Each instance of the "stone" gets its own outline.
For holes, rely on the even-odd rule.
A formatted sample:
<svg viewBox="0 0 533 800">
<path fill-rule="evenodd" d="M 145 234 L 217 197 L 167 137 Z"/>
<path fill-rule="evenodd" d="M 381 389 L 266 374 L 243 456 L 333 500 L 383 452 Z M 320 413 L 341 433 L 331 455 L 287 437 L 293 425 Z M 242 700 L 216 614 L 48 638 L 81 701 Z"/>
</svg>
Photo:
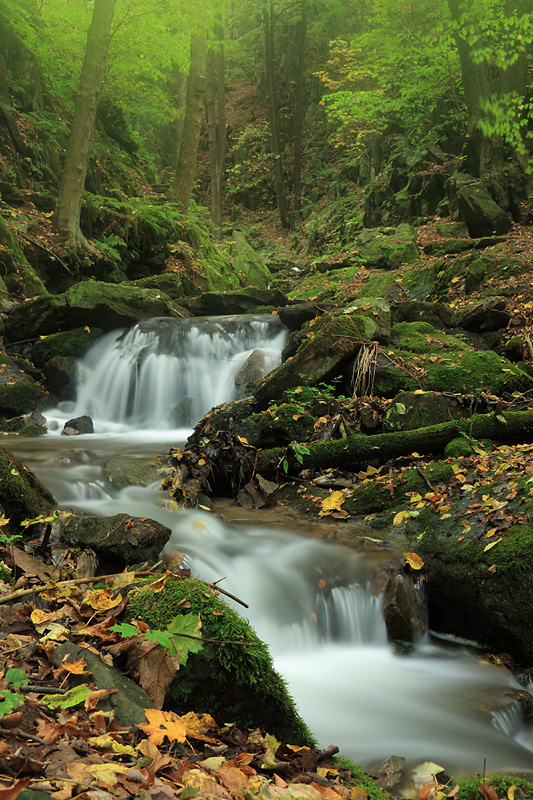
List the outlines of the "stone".
<svg viewBox="0 0 533 800">
<path fill-rule="evenodd" d="M 84 434 L 90 434 L 94 433 L 94 428 L 92 420 L 88 415 L 82 415 L 82 416 L 68 420 L 65 424 L 61 435 L 68 435 L 68 436 Z"/>
<path fill-rule="evenodd" d="M 472 238 L 504 234 L 510 229 L 511 225 L 509 218 L 502 208 L 493 200 L 486 186 L 480 182 L 476 182 L 461 186 L 457 192 L 457 201 L 460 217 L 466 223 L 469 233 Z"/>
<path fill-rule="evenodd" d="M 114 721 L 123 728 L 147 722 L 145 709 L 154 707 L 147 693 L 137 684 L 125 676 L 117 669 L 103 662 L 97 654 L 88 649 L 76 645 L 71 642 L 65 642 L 58 645 L 53 654 L 53 661 L 56 668 L 60 666 L 64 659 L 68 661 L 76 661 L 83 658 L 91 675 L 90 679 L 95 685 L 98 690 L 117 690 L 98 701 L 98 710 L 114 712 Z M 70 674 L 70 680 L 74 685 L 87 681 L 86 677 L 81 676 L 77 679 Z"/>
<path fill-rule="evenodd" d="M 356 238 L 355 242 L 352 246 L 365 267 L 379 269 L 396 269 L 402 265 L 414 263 L 419 260 L 419 251 L 416 242 L 417 235 L 415 228 L 403 222 L 390 232 L 385 229 L 364 229 Z"/>
<path fill-rule="evenodd" d="M 234 379 L 235 388 L 240 398 L 249 397 L 257 387 L 262 379 L 268 371 L 265 361 L 265 354 L 262 350 L 256 349 L 251 354 L 239 370 Z"/>
<path fill-rule="evenodd" d="M 161 477 L 157 470 L 157 466 L 150 460 L 125 456 L 107 459 L 102 465 L 102 472 L 105 480 L 110 486 L 115 491 L 131 486 L 147 486 L 161 479 Z"/>
<path fill-rule="evenodd" d="M 62 529 L 61 540 L 66 546 L 80 548 L 92 548 L 102 564 L 116 571 L 132 564 L 147 562 L 156 562 L 171 533 L 170 529 L 151 519 L 141 519 L 122 514 L 110 517 L 81 517 L 75 516 L 69 519 Z"/>
<path fill-rule="evenodd" d="M 0 353 L 0 416 L 11 417 L 29 413 L 34 410 L 38 410 L 55 405 L 56 398 L 52 395 L 37 381 L 33 377 L 22 370 L 11 357 L 4 353 Z M 27 361 L 28 368 L 35 372 L 34 367 Z"/>
<path fill-rule="evenodd" d="M 31 360 L 37 367 L 42 368 L 50 360 L 54 358 L 81 358 L 94 343 L 103 336 L 103 329 L 86 326 L 50 335 L 38 340 L 33 344 L 31 351 Z"/>
<path fill-rule="evenodd" d="M 383 615 L 387 629 L 389 640 L 393 641 L 398 640 L 413 643 L 422 638 L 426 631 L 426 603 L 421 593 L 405 575 L 399 574 L 392 579 L 385 591 L 383 601 Z"/>
<path fill-rule="evenodd" d="M 47 361 L 43 368 L 43 373 L 46 379 L 47 384 L 52 393 L 61 401 L 70 400 L 75 400 L 77 387 L 78 361 L 72 357 L 63 357 L 57 356 Z"/>
<path fill-rule="evenodd" d="M 24 519 L 32 519 L 50 510 L 56 505 L 55 499 L 51 493 L 25 465 L 20 459 L 4 448 L 0 448 L 0 499 L 2 511 L 10 520 L 11 524 L 18 527 Z M 16 529 L 15 533 L 20 534 L 20 530 Z M 3 528 L 4 533 L 10 530 Z"/>
<path fill-rule="evenodd" d="M 498 330 L 505 327 L 511 318 L 510 314 L 506 309 L 506 299 L 503 297 L 493 297 L 478 302 L 461 311 L 456 312 L 452 319 L 452 325 L 474 332 L 481 333 Z"/>
<path fill-rule="evenodd" d="M 285 294 L 278 289 L 260 289 L 252 287 L 248 288 L 232 292 L 207 292 L 197 297 L 183 298 L 180 303 L 195 316 L 206 316 L 250 313 L 261 307 L 284 306 L 289 302 Z"/>
<path fill-rule="evenodd" d="M 434 327 L 440 329 L 449 328 L 451 324 L 453 313 L 449 306 L 439 303 L 435 303 L 412 300 L 395 303 L 392 308 L 392 317 L 394 322 L 416 322 L 420 321 L 428 323 Z"/>
<path fill-rule="evenodd" d="M 323 304 L 319 305 L 313 302 L 306 302 L 302 303 L 298 303 L 285 306 L 279 310 L 279 316 L 282 323 L 291 331 L 299 330 L 305 323 L 324 313 L 325 309 Z"/>
</svg>

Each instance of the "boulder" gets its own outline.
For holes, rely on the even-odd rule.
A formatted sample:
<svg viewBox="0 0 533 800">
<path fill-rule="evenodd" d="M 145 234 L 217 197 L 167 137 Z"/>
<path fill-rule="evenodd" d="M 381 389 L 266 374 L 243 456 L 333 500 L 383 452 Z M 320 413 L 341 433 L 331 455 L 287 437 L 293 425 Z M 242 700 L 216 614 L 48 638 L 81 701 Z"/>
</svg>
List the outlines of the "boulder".
<svg viewBox="0 0 533 800">
<path fill-rule="evenodd" d="M 67 662 L 83 659 L 91 676 L 91 680 L 98 690 L 107 690 L 112 692 L 99 701 L 98 709 L 104 712 L 113 711 L 115 722 L 122 727 L 127 727 L 146 722 L 145 709 L 154 707 L 147 693 L 136 683 L 125 676 L 117 669 L 103 662 L 98 654 L 69 642 L 62 642 L 53 652 L 53 662 L 57 669 L 65 658 Z M 76 685 L 76 678 L 69 672 L 69 680 Z"/>
<path fill-rule="evenodd" d="M 242 285 L 267 288 L 272 278 L 271 273 L 265 261 L 250 245 L 247 241 L 243 231 L 233 230 L 231 237 L 229 257 L 233 268 L 240 280 Z"/>
<path fill-rule="evenodd" d="M 94 429 L 93 422 L 90 416 L 86 415 L 82 415 L 82 416 L 68 420 L 64 425 L 61 435 L 66 435 L 71 436 L 85 434 L 90 434 L 94 433 Z"/>
<path fill-rule="evenodd" d="M 234 384 L 239 397 L 243 398 L 252 395 L 262 379 L 268 371 L 265 361 L 265 354 L 261 349 L 256 349 L 251 354 L 239 370 L 234 379 Z"/>
<path fill-rule="evenodd" d="M 305 323 L 324 313 L 324 305 L 311 302 L 305 302 L 303 303 L 297 303 L 280 308 L 279 315 L 281 322 L 291 331 L 299 330 Z"/>
<path fill-rule="evenodd" d="M 33 338 L 37 336 L 57 333 L 61 330 L 74 328 L 96 326 L 106 330 L 129 327 L 138 320 L 160 316 L 179 316 L 178 310 L 174 307 L 171 300 L 163 294 L 150 289 L 142 289 L 129 284 L 118 285 L 97 281 L 87 281 L 74 285 L 61 295 L 38 297 L 17 305 L 10 313 L 6 323 L 6 337 L 12 342 Z"/>
<path fill-rule="evenodd" d="M 402 223 L 394 229 L 363 229 L 356 239 L 355 244 L 355 251 L 366 268 L 395 269 L 403 265 L 414 263 L 419 260 L 419 251 L 416 243 L 417 237 L 416 231 L 410 224 Z"/>
<path fill-rule="evenodd" d="M 480 181 L 460 186 L 457 192 L 457 202 L 461 220 L 466 223 L 469 233 L 472 238 L 504 234 L 510 229 L 511 225 L 509 218 L 502 208 L 494 201 L 485 185 Z"/>
<path fill-rule="evenodd" d="M 395 322 L 427 322 L 435 328 L 441 329 L 450 327 L 453 315 L 453 312 L 449 306 L 439 303 L 435 303 L 412 300 L 395 303 L 392 308 L 392 317 Z"/>
<path fill-rule="evenodd" d="M 39 338 L 33 345 L 31 351 L 31 360 L 37 367 L 42 368 L 47 361 L 54 358 L 81 358 L 87 351 L 103 334 L 102 329 L 85 326 Z"/>
<path fill-rule="evenodd" d="M 410 392 L 401 392 L 392 400 L 383 423 L 383 432 L 395 430 L 412 430 L 456 419 L 468 418 L 474 413 L 483 413 L 484 409 L 479 409 L 477 404 L 470 400 L 466 399 L 462 403 L 460 394 L 456 397 L 448 393 L 432 392 L 427 391 L 422 393 Z"/>
<path fill-rule="evenodd" d="M 152 460 L 123 456 L 109 459 L 102 464 L 102 471 L 104 478 L 111 488 L 115 491 L 131 486 L 148 486 L 161 478 L 156 465 Z"/>
<path fill-rule="evenodd" d="M 57 400 L 43 386 L 30 375 L 20 369 L 11 357 L 4 353 L 0 353 L 0 414 L 7 417 L 30 413 L 34 410 L 53 406 Z M 28 362 L 27 367 L 38 375 L 36 370 Z"/>
<path fill-rule="evenodd" d="M 76 396 L 78 368 L 78 363 L 76 359 L 72 357 L 58 357 L 60 356 L 49 359 L 44 366 L 43 371 L 48 386 L 55 396 L 61 401 L 68 400 L 75 400 Z"/>
<path fill-rule="evenodd" d="M 71 517 L 62 529 L 61 540 L 66 546 L 78 548 L 90 548 L 96 553 L 102 566 L 115 570 L 120 570 L 127 566 L 145 561 L 156 562 L 171 533 L 170 529 L 151 519 L 129 517 L 125 513 L 109 517 Z"/>
<path fill-rule="evenodd" d="M 5 516 L 9 518 L 12 525 L 18 526 L 25 519 L 32 519 L 50 510 L 56 503 L 55 499 L 49 491 L 27 467 L 15 455 L 4 448 L 0 448 L 0 497 L 1 507 Z"/>
<path fill-rule="evenodd" d="M 278 289 L 260 289 L 252 287 L 232 292 L 207 292 L 197 297 L 183 298 L 181 304 L 195 316 L 208 316 L 250 313 L 261 307 L 269 306 L 285 306 L 288 302 L 288 298 Z"/>
<path fill-rule="evenodd" d="M 405 575 L 399 573 L 389 584 L 385 591 L 383 599 L 383 616 L 386 624 L 388 637 L 392 641 L 415 642 L 421 639 L 426 631 L 426 605 L 425 600 L 421 593 Z"/>
<path fill-rule="evenodd" d="M 506 299 L 502 297 L 493 297 L 478 302 L 461 311 L 455 313 L 452 320 L 453 325 L 473 332 L 482 333 L 498 330 L 505 327 L 511 318 L 511 314 L 506 309 Z"/>
<path fill-rule="evenodd" d="M 382 298 L 362 298 L 337 314 L 326 314 L 304 328 L 302 343 L 295 354 L 265 378 L 253 394 L 260 407 L 265 407 L 276 400 L 280 400 L 286 390 L 298 386 L 312 385 L 339 373 L 346 364 L 356 356 L 363 342 L 377 340 L 386 341 L 388 333 L 387 324 L 390 319 L 390 309 Z"/>
</svg>

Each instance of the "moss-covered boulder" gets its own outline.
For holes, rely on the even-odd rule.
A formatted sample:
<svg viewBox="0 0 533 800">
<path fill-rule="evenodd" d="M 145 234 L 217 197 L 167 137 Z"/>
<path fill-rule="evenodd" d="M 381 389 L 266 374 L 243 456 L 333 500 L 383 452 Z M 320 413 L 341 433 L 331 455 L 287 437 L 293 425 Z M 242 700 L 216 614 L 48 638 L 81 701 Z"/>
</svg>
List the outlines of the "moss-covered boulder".
<svg viewBox="0 0 533 800">
<path fill-rule="evenodd" d="M 419 392 L 400 392 L 392 401 L 383 424 L 383 431 L 400 430 L 411 430 L 436 424 L 454 419 L 462 419 L 467 418 L 477 411 L 476 404 L 466 399 L 464 403 L 460 401 L 460 396 L 456 396 L 434 392 L 417 391 Z"/>
<path fill-rule="evenodd" d="M 131 597 L 127 609 L 128 617 L 145 620 L 152 629 L 165 629 L 177 614 L 198 613 L 202 623 L 202 637 L 210 639 L 199 653 L 189 655 L 186 665 L 182 666 L 167 696 L 167 705 L 183 711 L 208 712 L 218 719 L 235 722 L 242 727 L 259 727 L 288 743 L 310 745 L 314 743 L 311 733 L 300 717 L 281 677 L 275 672 L 267 646 L 259 639 L 248 622 L 222 601 L 202 582 L 189 578 L 177 578 L 168 582 L 162 591 L 155 593 L 148 587 Z"/>
<path fill-rule="evenodd" d="M 207 292 L 198 297 L 182 299 L 182 304 L 189 312 L 196 316 L 224 315 L 229 314 L 241 314 L 253 312 L 258 308 L 286 306 L 288 299 L 279 289 L 262 289 L 251 287 L 247 288 L 232 292 Z"/>
<path fill-rule="evenodd" d="M 4 353 L 0 353 L 0 415 L 11 417 L 32 412 L 32 411 L 54 405 L 56 399 L 31 375 L 21 370 L 11 357 Z M 27 365 L 32 369 L 31 365 Z"/>
<path fill-rule="evenodd" d="M 531 387 L 532 380 L 526 372 L 492 351 L 476 351 L 457 336 L 449 336 L 424 322 L 396 323 L 392 328 L 390 346 L 379 354 L 374 379 L 374 391 L 390 398 L 403 390 L 412 391 L 419 389 L 435 391 L 468 392 L 483 390 L 496 394 L 503 392 L 525 391 Z"/>
<path fill-rule="evenodd" d="M 268 288 L 272 279 L 272 275 L 264 259 L 251 247 L 242 231 L 234 230 L 232 234 L 230 242 L 229 257 L 236 274 L 242 286 L 250 286 L 262 288 Z"/>
<path fill-rule="evenodd" d="M 295 355 L 289 359 L 265 378 L 254 393 L 255 400 L 263 407 L 276 400 L 281 399 L 285 391 L 300 385 L 307 386 L 326 381 L 332 376 L 338 374 L 349 361 L 354 359 L 364 341 L 379 339 L 384 341 L 388 332 L 387 325 L 390 314 L 387 304 L 383 300 L 369 301 L 358 302 L 341 313 L 324 315 L 308 324 L 303 330 L 303 339 Z"/>
<path fill-rule="evenodd" d="M 467 226 L 470 236 L 474 238 L 485 236 L 489 236 L 494 233 L 503 234 L 509 230 L 511 224 L 507 215 L 491 196 L 487 187 L 481 181 L 461 185 L 457 193 L 457 202 L 461 219 Z"/>
<path fill-rule="evenodd" d="M 64 294 L 36 298 L 16 306 L 9 315 L 6 325 L 6 335 L 10 341 L 18 341 L 74 328 L 95 326 L 107 330 L 130 326 L 138 320 L 160 316 L 179 316 L 179 310 L 174 307 L 171 300 L 163 294 L 151 289 L 142 289 L 129 284 L 116 285 L 98 281 L 87 281 L 73 285 Z"/>
<path fill-rule="evenodd" d="M 33 344 L 31 351 L 31 360 L 38 367 L 43 367 L 46 362 L 54 358 L 81 358 L 93 344 L 102 336 L 103 332 L 101 328 L 85 326 L 41 338 Z"/>
<path fill-rule="evenodd" d="M 364 229 L 357 237 L 355 243 L 355 251 L 365 266 L 370 268 L 391 269 L 396 269 L 403 265 L 415 263 L 419 260 L 419 251 L 416 242 L 417 237 L 416 230 L 410 225 L 403 223 L 392 229 Z"/>
<path fill-rule="evenodd" d="M 156 481 L 160 478 L 156 464 L 151 460 L 125 456 L 107 459 L 102 465 L 102 471 L 104 478 L 111 488 L 115 491 L 131 486 L 148 486 Z"/>
<path fill-rule="evenodd" d="M 50 510 L 55 504 L 55 500 L 52 494 L 24 464 L 19 458 L 4 448 L 0 448 L 0 505 L 5 516 L 8 517 L 12 526 L 18 526 L 24 519 L 32 519 Z"/>
</svg>

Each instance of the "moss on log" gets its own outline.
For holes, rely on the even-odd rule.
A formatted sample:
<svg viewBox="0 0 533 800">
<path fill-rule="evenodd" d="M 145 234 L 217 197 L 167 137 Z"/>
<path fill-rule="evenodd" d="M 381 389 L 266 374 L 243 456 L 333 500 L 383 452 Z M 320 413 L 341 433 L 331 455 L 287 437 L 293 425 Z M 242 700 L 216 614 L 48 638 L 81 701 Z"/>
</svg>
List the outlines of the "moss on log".
<svg viewBox="0 0 533 800">
<path fill-rule="evenodd" d="M 461 435 L 481 440 L 488 439 L 503 443 L 515 443 L 533 441 L 533 410 L 498 414 L 476 415 L 467 420 L 453 421 L 412 430 L 367 436 L 357 435 L 322 443 L 312 443 L 307 446 L 309 453 L 301 454 L 302 462 L 297 461 L 293 453 L 289 451 L 288 457 L 289 469 L 292 473 L 311 468 L 334 468 L 347 469 L 358 468 L 372 462 L 384 462 L 390 459 L 408 455 L 414 452 L 425 454 L 441 451 L 447 443 Z M 260 451 L 257 462 L 257 471 L 264 475 L 276 471 L 281 459 L 287 456 L 282 448 Z"/>
</svg>

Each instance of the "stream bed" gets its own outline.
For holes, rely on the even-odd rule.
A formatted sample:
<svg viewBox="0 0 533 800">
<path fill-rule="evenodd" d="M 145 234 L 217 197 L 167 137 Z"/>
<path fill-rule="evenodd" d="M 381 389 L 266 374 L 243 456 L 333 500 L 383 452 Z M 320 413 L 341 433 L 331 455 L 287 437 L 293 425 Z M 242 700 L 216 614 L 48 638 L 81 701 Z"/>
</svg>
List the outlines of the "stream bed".
<svg viewBox="0 0 533 800">
<path fill-rule="evenodd" d="M 277 364 L 285 335 L 277 323 L 253 318 L 244 322 L 233 318 L 226 323 L 186 321 L 186 333 L 163 320 L 138 326 L 133 331 L 110 334 L 91 348 L 82 365 L 77 401 L 43 413 L 57 431 L 35 440 L 4 436 L 4 447 L 14 450 L 51 490 L 61 508 L 93 515 L 125 514 L 156 519 L 173 530 L 168 548 L 180 550 L 193 574 L 211 582 L 223 579 L 222 588 L 249 603 L 246 615 L 269 646 L 277 668 L 286 679 L 301 714 L 322 745 L 336 744 L 344 755 L 367 766 L 393 755 L 405 757 L 410 766 L 429 759 L 451 773 L 492 771 L 533 772 L 533 730 L 522 723 L 517 702 L 509 694 L 520 687 L 509 672 L 486 663 L 463 648 L 440 645 L 429 639 L 419 643 L 409 655 L 396 656 L 388 643 L 379 603 L 369 588 L 376 556 L 312 537 L 311 523 L 299 522 L 297 532 L 279 526 L 268 514 L 244 512 L 232 524 L 201 511 L 173 511 L 158 483 L 146 488 L 133 486 L 114 493 L 102 479 L 101 462 L 118 454 L 124 457 L 164 456 L 168 448 L 184 442 L 194 422 L 212 405 L 235 397 L 234 376 L 255 350 L 264 350 L 265 372 Z M 57 435 L 66 419 L 89 413 L 95 422 L 95 433 L 76 437 Z M 327 580 L 342 569 L 345 583 L 326 595 L 316 582 L 317 571 Z"/>
</svg>

